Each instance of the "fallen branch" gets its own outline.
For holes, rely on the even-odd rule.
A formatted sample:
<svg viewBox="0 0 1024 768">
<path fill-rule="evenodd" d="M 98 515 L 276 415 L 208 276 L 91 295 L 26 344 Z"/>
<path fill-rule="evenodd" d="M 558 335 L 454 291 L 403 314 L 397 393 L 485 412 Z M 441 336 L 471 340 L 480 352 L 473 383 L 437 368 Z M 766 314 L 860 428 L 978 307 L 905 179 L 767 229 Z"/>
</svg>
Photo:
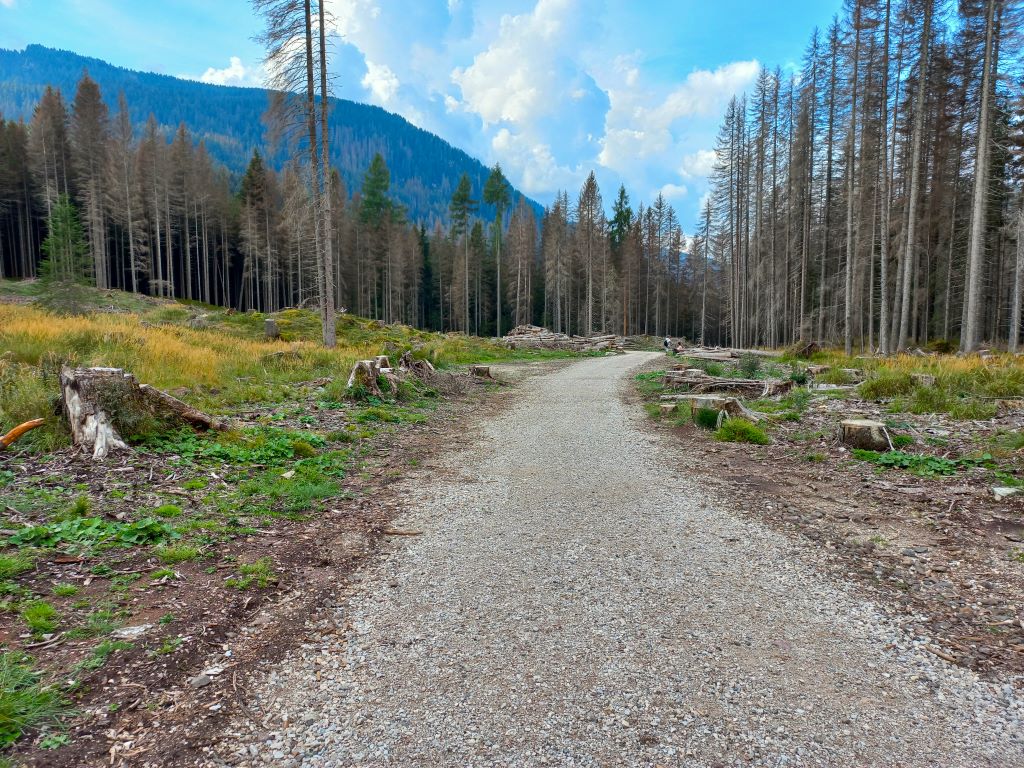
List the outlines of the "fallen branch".
<svg viewBox="0 0 1024 768">
<path fill-rule="evenodd" d="M 0 452 L 7 449 L 28 432 L 40 427 L 45 423 L 45 419 L 39 418 L 24 423 L 16 427 L 2 437 L 0 437 Z"/>
</svg>

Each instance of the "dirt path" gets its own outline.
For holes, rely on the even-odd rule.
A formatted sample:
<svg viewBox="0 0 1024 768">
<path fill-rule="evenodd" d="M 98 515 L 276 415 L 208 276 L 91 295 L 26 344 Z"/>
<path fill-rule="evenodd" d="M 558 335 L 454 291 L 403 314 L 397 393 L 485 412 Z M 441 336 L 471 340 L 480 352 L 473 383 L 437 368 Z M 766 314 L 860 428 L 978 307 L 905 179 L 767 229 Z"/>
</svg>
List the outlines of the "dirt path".
<svg viewBox="0 0 1024 768">
<path fill-rule="evenodd" d="M 926 638 L 910 638 L 853 590 L 826 579 L 796 543 L 733 514 L 726 500 L 714 499 L 672 468 L 672 448 L 663 437 L 644 430 L 642 410 L 621 400 L 631 372 L 650 356 L 632 355 L 583 361 L 529 382 L 515 406 L 491 421 L 468 449 L 436 458 L 408 483 L 408 511 L 398 527 L 421 536 L 396 537 L 389 552 L 365 571 L 328 620 L 311 627 L 304 648 L 273 668 L 249 705 L 252 711 L 218 746 L 218 764 L 293 766 L 483 766 L 881 765 L 1024 766 L 1020 704 L 1010 687 L 991 686 L 925 652 Z"/>
</svg>

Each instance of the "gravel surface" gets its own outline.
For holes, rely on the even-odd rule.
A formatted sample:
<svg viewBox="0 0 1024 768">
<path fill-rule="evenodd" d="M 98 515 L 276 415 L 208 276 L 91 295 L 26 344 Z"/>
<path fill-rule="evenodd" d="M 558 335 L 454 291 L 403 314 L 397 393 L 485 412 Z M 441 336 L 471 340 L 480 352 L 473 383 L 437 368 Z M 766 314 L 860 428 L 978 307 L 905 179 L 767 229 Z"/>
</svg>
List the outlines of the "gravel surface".
<svg viewBox="0 0 1024 768">
<path fill-rule="evenodd" d="M 511 409 L 488 421 L 469 449 L 436 457 L 407 483 L 408 512 L 398 526 L 424 535 L 395 538 L 386 553 L 360 575 L 326 621 L 310 625 L 302 648 L 268 673 L 249 703 L 252 718 L 238 721 L 216 751 L 233 766 L 718 766 L 745 765 L 1024 766 L 1021 701 L 1010 686 L 991 685 L 927 652 L 930 639 L 909 637 L 873 603 L 820 574 L 815 551 L 734 515 L 728 499 L 716 499 L 673 469 L 670 442 L 645 428 L 642 409 L 622 401 L 632 371 L 652 356 L 638 353 L 583 361 L 527 382 Z"/>
</svg>

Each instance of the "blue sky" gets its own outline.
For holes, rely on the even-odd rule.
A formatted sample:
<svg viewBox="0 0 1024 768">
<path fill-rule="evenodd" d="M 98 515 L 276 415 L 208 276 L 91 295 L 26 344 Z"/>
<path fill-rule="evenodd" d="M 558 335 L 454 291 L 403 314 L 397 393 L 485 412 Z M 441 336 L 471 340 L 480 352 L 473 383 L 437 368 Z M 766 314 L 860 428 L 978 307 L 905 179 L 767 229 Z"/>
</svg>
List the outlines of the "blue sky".
<svg viewBox="0 0 1024 768">
<path fill-rule="evenodd" d="M 491 164 L 500 161 L 511 181 L 544 204 L 562 187 L 574 194 L 591 169 L 596 171 L 607 205 L 623 182 L 635 201 L 648 201 L 662 190 L 692 233 L 704 193 L 717 128 L 729 97 L 750 87 L 760 65 L 790 67 L 799 61 L 812 29 L 826 26 L 842 0 L 446 0 L 327 0 L 337 35 L 332 66 L 338 96 L 383 106 Z M 126 67 L 229 84 L 256 85 L 262 82 L 261 50 L 252 39 L 261 29 L 246 0 L 0 0 L 0 47 L 21 48 L 32 42 L 67 49 Z"/>
</svg>

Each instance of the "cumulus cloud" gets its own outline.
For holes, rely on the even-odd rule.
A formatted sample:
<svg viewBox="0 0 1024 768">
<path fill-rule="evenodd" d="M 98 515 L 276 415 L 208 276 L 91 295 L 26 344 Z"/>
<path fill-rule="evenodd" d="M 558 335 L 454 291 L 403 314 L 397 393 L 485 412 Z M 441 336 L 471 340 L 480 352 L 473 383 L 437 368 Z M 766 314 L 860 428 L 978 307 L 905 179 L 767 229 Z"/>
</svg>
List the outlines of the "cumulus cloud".
<svg viewBox="0 0 1024 768">
<path fill-rule="evenodd" d="M 385 105 L 389 103 L 398 91 L 400 84 L 398 77 L 386 64 L 379 64 L 366 60 L 367 71 L 361 82 L 362 86 L 371 92 L 378 103 Z"/>
<path fill-rule="evenodd" d="M 465 105 L 480 116 L 486 125 L 502 122 L 526 123 L 559 107 L 557 93 L 562 85 L 557 76 L 563 68 L 556 65 L 571 26 L 570 19 L 577 14 L 574 0 L 539 0 L 531 12 L 518 15 L 506 15 L 502 17 L 497 38 L 484 50 L 476 55 L 470 67 L 453 69 L 452 80 L 460 87 Z"/>
<path fill-rule="evenodd" d="M 222 69 L 211 67 L 198 77 L 185 75 L 186 79 L 194 79 L 204 83 L 219 85 L 250 86 L 263 85 L 263 69 L 259 67 L 246 67 L 238 56 L 230 56 L 229 65 Z"/>
<path fill-rule="evenodd" d="M 702 149 L 687 155 L 683 159 L 680 173 L 684 178 L 707 177 L 712 173 L 717 157 L 715 151 L 710 149 Z"/>
</svg>

